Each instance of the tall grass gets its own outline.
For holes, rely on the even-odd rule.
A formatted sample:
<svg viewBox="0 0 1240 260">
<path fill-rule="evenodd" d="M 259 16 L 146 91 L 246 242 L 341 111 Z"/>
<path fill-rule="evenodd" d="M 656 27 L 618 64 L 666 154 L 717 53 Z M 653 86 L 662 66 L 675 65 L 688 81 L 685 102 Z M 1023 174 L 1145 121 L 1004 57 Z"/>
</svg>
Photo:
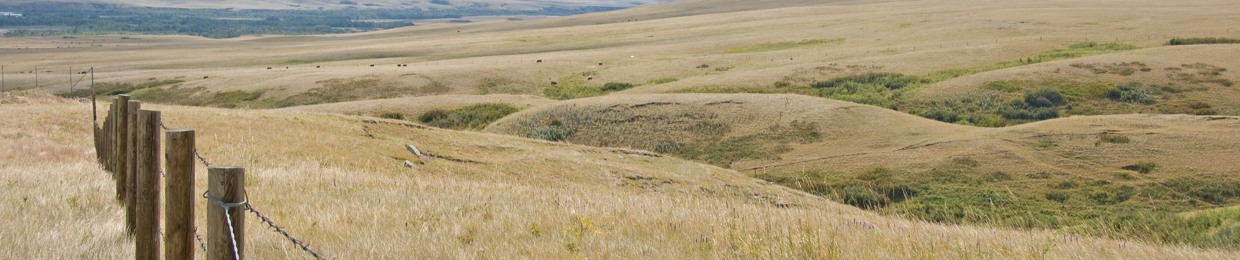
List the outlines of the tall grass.
<svg viewBox="0 0 1240 260">
<path fill-rule="evenodd" d="M 730 171 L 675 159 L 623 155 L 604 149 L 532 141 L 500 136 L 410 128 L 401 125 L 369 124 L 376 138 L 360 135 L 361 118 L 268 111 L 246 111 L 158 106 L 168 126 L 198 130 L 201 153 L 218 163 L 246 166 L 249 200 L 292 233 L 329 257 L 369 259 L 415 256 L 433 258 L 501 258 L 517 256 L 540 258 L 822 258 L 1117 258 L 1176 257 L 1213 260 L 1231 257 L 1233 253 L 1092 238 L 1065 240 L 1064 234 L 1041 231 L 1024 232 L 989 228 L 931 224 L 881 217 L 747 178 Z M 0 241 L 6 245 L 0 256 L 8 258 L 130 257 L 133 248 L 123 229 L 123 214 L 112 198 L 113 181 L 93 166 L 89 145 L 89 108 L 79 103 L 47 105 L 1 105 L 0 146 L 0 185 L 4 185 L 0 216 L 13 221 L 0 222 Z M 247 255 L 261 259 L 298 257 L 302 253 L 281 236 L 260 225 L 247 225 Z M 402 146 L 407 142 L 440 155 L 484 161 L 479 164 L 435 160 L 424 163 L 421 172 L 405 168 L 387 156 L 409 156 Z M 24 153 L 32 143 L 62 148 L 73 153 Z M 199 168 L 197 183 L 205 190 L 205 172 Z M 200 216 L 194 223 L 201 228 L 207 222 Z M 197 200 L 201 209 L 208 202 Z"/>
</svg>

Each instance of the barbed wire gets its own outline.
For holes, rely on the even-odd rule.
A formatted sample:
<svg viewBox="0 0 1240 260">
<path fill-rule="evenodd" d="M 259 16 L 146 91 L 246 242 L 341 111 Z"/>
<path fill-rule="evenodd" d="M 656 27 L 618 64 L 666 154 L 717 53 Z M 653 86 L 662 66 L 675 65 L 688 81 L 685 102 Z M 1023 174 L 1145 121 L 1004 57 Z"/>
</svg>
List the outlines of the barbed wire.
<svg viewBox="0 0 1240 260">
<path fill-rule="evenodd" d="M 252 204 L 249 204 L 245 209 L 249 211 L 259 218 L 259 219 L 276 232 L 284 236 L 289 240 L 295 245 L 299 247 L 304 251 L 310 254 L 316 258 L 321 260 L 326 259 L 315 251 L 308 247 L 310 246 L 294 237 L 282 228 L 277 225 L 269 218 L 254 208 Z"/>
<path fill-rule="evenodd" d="M 211 163 L 209 163 L 209 161 L 199 153 L 198 149 L 195 148 L 193 152 L 196 158 L 207 167 L 210 168 L 212 167 Z"/>
<path fill-rule="evenodd" d="M 205 244 L 202 238 L 198 232 L 197 226 L 193 228 L 194 235 L 201 249 L 204 254 L 208 251 Z"/>
</svg>

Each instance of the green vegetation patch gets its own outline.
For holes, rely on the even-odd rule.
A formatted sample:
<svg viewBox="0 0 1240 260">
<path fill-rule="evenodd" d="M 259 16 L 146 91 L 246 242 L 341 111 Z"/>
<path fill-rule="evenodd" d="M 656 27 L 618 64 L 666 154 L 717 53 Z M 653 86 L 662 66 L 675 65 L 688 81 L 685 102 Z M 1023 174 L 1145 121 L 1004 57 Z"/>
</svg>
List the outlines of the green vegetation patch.
<svg viewBox="0 0 1240 260">
<path fill-rule="evenodd" d="M 840 77 L 826 81 L 814 82 L 811 87 L 819 90 L 819 95 L 823 97 L 885 107 L 893 107 L 898 101 L 899 95 L 903 89 L 917 86 L 925 82 L 922 78 L 894 73 L 880 73 L 870 72 Z"/>
<path fill-rule="evenodd" d="M 625 90 L 636 87 L 634 84 L 621 82 L 609 82 L 602 85 L 596 85 L 586 80 L 598 72 L 583 72 L 580 76 L 576 75 L 572 75 L 561 78 L 544 87 L 543 95 L 549 98 L 559 100 L 565 100 L 606 95 L 611 93 Z"/>
<path fill-rule="evenodd" d="M 1000 227 L 1030 229 L 1056 229 L 1073 233 L 1205 247 L 1240 248 L 1240 238 L 1234 233 L 1240 229 L 1240 210 L 1234 207 L 1208 211 L 1199 210 L 1240 203 L 1240 181 L 1196 176 L 1166 178 L 1150 177 L 1139 180 L 1127 179 L 1110 179 L 1104 176 L 1059 175 L 1048 173 L 1017 175 L 985 170 L 985 162 L 965 157 L 949 158 L 931 169 L 910 171 L 880 167 L 853 172 L 794 171 L 783 173 L 761 173 L 755 177 L 822 196 L 843 203 L 889 215 L 903 216 L 933 222 L 957 224 L 981 224 Z"/>
<path fill-rule="evenodd" d="M 1168 41 L 1167 45 L 1187 45 L 1210 44 L 1236 44 L 1240 43 L 1240 39 L 1226 38 L 1213 37 L 1187 38 L 1178 38 L 1173 38 Z"/>
<path fill-rule="evenodd" d="M 766 43 L 729 48 L 724 51 L 725 53 L 732 54 L 764 52 L 806 47 L 841 44 L 845 42 L 845 38 L 836 38 L 832 39 L 810 39 L 798 41 L 791 41 Z"/>
<path fill-rule="evenodd" d="M 491 123 L 520 110 L 520 109 L 511 105 L 499 103 L 482 103 L 449 110 L 436 109 L 424 113 L 416 118 L 420 122 L 432 126 L 446 129 L 467 130 L 481 130 Z"/>
</svg>

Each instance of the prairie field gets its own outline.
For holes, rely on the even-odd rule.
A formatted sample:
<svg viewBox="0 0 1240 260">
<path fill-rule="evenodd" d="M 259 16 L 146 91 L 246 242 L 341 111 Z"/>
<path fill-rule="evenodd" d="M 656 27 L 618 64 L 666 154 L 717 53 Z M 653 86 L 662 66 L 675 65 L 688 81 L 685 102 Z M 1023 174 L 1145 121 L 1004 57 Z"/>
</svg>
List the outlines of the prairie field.
<svg viewBox="0 0 1240 260">
<path fill-rule="evenodd" d="M 570 16 L 419 25 L 379 31 L 323 35 L 250 35 L 226 39 L 168 35 L 120 34 L 0 38 L 4 88 L 0 92 L 0 182 L 5 186 L 0 241 L 7 245 L 0 258 L 124 258 L 135 254 L 111 175 L 96 162 L 89 97 L 96 96 L 99 120 L 119 94 L 143 101 L 143 109 L 161 111 L 167 128 L 197 130 L 198 150 L 215 165 L 244 166 L 250 204 L 328 258 L 586 258 L 937 259 L 944 258 L 1229 259 L 1240 249 L 1240 167 L 1233 163 L 1240 149 L 1240 2 L 1223 0 L 979 1 L 947 0 L 898 1 L 718 0 L 650 1 L 461 1 L 453 5 L 526 9 L 607 6 L 627 9 Z M 351 8 L 337 1 L 124 1 L 100 1 L 150 7 L 269 9 Z M 253 258 L 305 258 L 306 254 L 248 214 L 246 255 Z M 438 6 L 431 2 L 374 1 L 362 9 Z M 205 228 L 206 200 L 197 200 L 197 227 Z M 197 164 L 196 191 L 206 190 L 206 169 Z M 434 156 L 414 155 L 407 144 Z"/>
</svg>

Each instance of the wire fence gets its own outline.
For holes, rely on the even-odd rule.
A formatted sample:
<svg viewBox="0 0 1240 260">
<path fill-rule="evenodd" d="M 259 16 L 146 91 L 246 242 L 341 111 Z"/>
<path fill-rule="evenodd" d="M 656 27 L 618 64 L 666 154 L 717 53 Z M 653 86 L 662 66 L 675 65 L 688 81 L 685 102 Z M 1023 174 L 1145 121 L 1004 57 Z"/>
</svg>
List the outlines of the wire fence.
<svg viewBox="0 0 1240 260">
<path fill-rule="evenodd" d="M 158 159 L 146 158 L 160 149 L 158 133 L 160 129 L 169 136 L 166 158 L 171 162 L 175 148 L 171 136 L 175 131 L 158 119 L 158 111 L 139 110 L 141 103 L 124 95 L 117 97 L 100 123 L 97 102 L 92 94 L 92 121 L 98 161 L 106 171 L 110 172 L 117 181 L 118 197 L 127 208 L 148 209 L 146 205 L 137 205 L 154 198 L 153 203 L 158 203 L 159 195 L 142 194 L 150 189 L 133 183 L 145 184 L 153 181 L 144 179 L 144 170 L 156 173 L 152 178 L 164 178 L 171 188 L 178 177 L 192 180 L 194 159 L 212 172 L 218 169 L 195 147 L 189 147 L 188 170 L 172 168 L 172 162 L 166 167 L 158 166 Z M 188 228 L 193 237 L 173 242 L 171 232 L 165 233 L 156 227 L 152 229 L 149 225 L 157 225 L 140 220 L 127 222 L 129 232 L 134 235 L 138 254 L 158 253 L 159 248 L 158 241 L 153 247 L 142 250 L 144 244 L 150 246 L 143 238 L 157 235 L 164 238 L 170 248 L 175 246 L 171 243 L 179 243 L 176 248 L 194 248 L 193 241 L 197 241 L 197 247 L 205 253 L 226 251 L 229 258 L 242 259 L 245 250 L 238 241 L 243 238 L 240 232 L 243 228 L 233 218 L 244 218 L 244 214 L 232 214 L 238 209 L 251 213 L 270 229 L 287 239 L 292 244 L 316 259 L 326 259 L 322 255 L 257 209 L 249 202 L 243 187 L 231 187 L 243 194 L 238 202 L 228 202 L 211 194 L 215 187 L 214 182 L 202 197 L 208 200 L 208 219 L 213 219 L 211 207 L 222 209 L 228 244 L 226 248 L 215 248 L 213 243 L 206 243 L 197 226 L 190 224 Z M 170 210 L 175 206 L 175 200 L 169 196 L 166 201 Z M 169 223 L 193 220 L 173 220 L 171 214 L 165 214 Z M 189 176 L 169 176 L 169 174 L 187 172 Z M 140 140 L 154 141 L 153 145 L 141 142 Z M 123 199 L 134 197 L 147 199 L 143 200 Z M 140 116 L 134 114 L 139 111 L 145 112 Z M 192 251 L 184 252 L 192 258 Z M 168 254 L 169 258 L 181 257 Z M 150 114 L 155 114 L 153 123 Z M 212 181 L 217 176 L 210 174 Z M 130 214 L 126 219 L 135 219 Z M 131 214 L 135 214 L 133 210 L 126 210 Z M 168 189 L 171 194 L 175 188 Z M 150 123 L 150 127 L 141 124 Z M 157 194 L 159 188 L 153 188 Z M 160 181 L 154 180 L 156 186 Z"/>
</svg>

